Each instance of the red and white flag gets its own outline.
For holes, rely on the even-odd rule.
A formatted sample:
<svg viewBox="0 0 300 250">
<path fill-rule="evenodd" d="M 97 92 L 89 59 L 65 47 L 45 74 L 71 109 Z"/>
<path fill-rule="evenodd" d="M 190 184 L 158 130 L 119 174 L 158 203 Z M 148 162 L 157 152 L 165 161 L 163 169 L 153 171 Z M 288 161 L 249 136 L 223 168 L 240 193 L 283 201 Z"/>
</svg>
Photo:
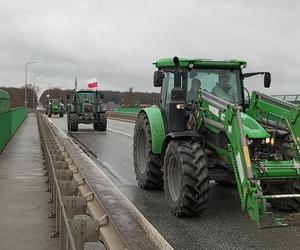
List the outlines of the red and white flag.
<svg viewBox="0 0 300 250">
<path fill-rule="evenodd" d="M 99 88 L 98 87 L 98 85 L 97 78 L 94 78 L 87 80 L 88 88 L 95 89 Z"/>
</svg>

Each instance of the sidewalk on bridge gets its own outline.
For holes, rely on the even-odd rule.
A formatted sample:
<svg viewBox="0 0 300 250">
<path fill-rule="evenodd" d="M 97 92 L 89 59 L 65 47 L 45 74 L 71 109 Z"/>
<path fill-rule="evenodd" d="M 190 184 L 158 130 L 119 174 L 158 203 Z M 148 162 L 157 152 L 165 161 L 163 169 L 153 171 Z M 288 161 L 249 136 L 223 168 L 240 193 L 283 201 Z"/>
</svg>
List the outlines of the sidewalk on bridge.
<svg viewBox="0 0 300 250">
<path fill-rule="evenodd" d="M 4 151 L 0 155 L 0 245 L 0 249 L 26 249 L 30 250 L 51 249 L 58 249 L 58 243 L 57 239 L 50 238 L 51 231 L 55 229 L 55 219 L 48 219 L 48 206 L 47 202 L 48 198 L 47 188 L 46 179 L 43 169 L 43 158 L 41 154 L 41 147 L 36 117 L 32 112 L 28 116 L 11 140 Z"/>
</svg>

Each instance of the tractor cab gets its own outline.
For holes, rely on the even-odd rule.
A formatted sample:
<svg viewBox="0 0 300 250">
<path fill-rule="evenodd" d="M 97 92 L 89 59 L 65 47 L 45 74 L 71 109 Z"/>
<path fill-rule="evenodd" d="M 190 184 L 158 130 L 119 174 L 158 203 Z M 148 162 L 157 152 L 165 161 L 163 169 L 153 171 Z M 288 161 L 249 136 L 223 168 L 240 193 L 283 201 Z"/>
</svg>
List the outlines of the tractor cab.
<svg viewBox="0 0 300 250">
<path fill-rule="evenodd" d="M 247 73 L 243 75 L 242 69 L 246 67 L 246 62 L 234 60 L 224 61 L 216 61 L 204 59 L 180 59 L 176 58 L 162 59 L 154 63 L 158 70 L 154 72 L 154 87 L 161 87 L 161 94 L 160 107 L 163 112 L 168 125 L 168 132 L 185 130 L 186 110 L 184 110 L 183 105 L 187 106 L 196 105 L 198 100 L 199 91 L 200 89 L 226 102 L 240 106 L 245 110 L 248 106 L 248 102 L 250 97 L 247 90 L 244 86 L 243 79 L 254 75 L 261 74 L 265 74 L 265 87 L 270 87 L 270 73 L 266 72 Z"/>
</svg>

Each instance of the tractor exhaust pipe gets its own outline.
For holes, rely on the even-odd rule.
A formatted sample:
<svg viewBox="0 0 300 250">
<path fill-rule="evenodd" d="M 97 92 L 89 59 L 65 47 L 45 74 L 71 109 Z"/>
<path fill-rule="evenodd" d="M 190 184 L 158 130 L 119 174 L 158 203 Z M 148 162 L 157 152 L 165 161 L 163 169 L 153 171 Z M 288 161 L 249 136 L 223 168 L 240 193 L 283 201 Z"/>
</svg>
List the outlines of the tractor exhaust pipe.
<svg viewBox="0 0 300 250">
<path fill-rule="evenodd" d="M 173 59 L 173 61 L 175 65 L 174 81 L 174 88 L 181 88 L 181 71 L 179 58 L 175 56 Z"/>
<path fill-rule="evenodd" d="M 77 76 L 75 79 L 75 87 L 74 85 L 76 91 L 77 89 Z"/>
<path fill-rule="evenodd" d="M 182 81 L 183 73 L 180 66 L 180 62 L 178 57 L 174 57 L 173 60 L 175 66 L 174 75 L 174 87 L 171 92 L 171 102 L 170 100 L 168 111 L 169 109 L 168 116 L 168 124 L 169 132 L 185 131 L 185 111 L 182 109 L 177 109 L 177 104 L 184 104 L 185 102 L 185 93 L 183 88 L 182 87 Z"/>
</svg>

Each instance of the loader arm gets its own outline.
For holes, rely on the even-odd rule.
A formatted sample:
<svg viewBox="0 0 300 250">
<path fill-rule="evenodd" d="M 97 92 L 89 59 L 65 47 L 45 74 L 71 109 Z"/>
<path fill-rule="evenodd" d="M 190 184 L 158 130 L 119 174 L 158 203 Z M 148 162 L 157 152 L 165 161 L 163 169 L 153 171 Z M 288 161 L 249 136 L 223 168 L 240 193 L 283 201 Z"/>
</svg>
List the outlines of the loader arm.
<svg viewBox="0 0 300 250">
<path fill-rule="evenodd" d="M 298 105 L 270 96 L 257 92 L 253 92 L 250 101 L 249 109 L 247 113 L 252 117 L 263 124 L 276 126 L 280 129 L 290 132 L 294 142 L 296 148 L 297 154 L 297 160 L 299 160 L 300 152 L 300 105 Z"/>
<path fill-rule="evenodd" d="M 225 133 L 228 139 L 227 149 L 221 148 L 217 145 L 209 141 L 205 141 L 210 147 L 216 150 L 221 158 L 229 158 L 234 173 L 243 210 L 248 212 L 249 215 L 259 226 L 264 227 L 264 222 L 267 221 L 266 226 L 279 226 L 286 225 L 284 219 L 274 217 L 272 212 L 267 211 L 267 200 L 275 197 L 264 196 L 262 191 L 261 182 L 265 177 L 263 173 L 259 169 L 256 163 L 251 160 L 250 154 L 242 118 L 241 113 L 242 108 L 234 104 L 225 101 L 205 91 L 201 90 L 199 93 L 199 113 L 200 119 L 197 125 L 199 130 L 208 130 L 212 133 Z M 294 167 L 300 162 L 277 161 L 279 162 L 267 161 L 263 163 L 266 169 L 268 178 L 276 178 L 280 177 L 295 178 L 299 178 L 299 170 Z"/>
</svg>

